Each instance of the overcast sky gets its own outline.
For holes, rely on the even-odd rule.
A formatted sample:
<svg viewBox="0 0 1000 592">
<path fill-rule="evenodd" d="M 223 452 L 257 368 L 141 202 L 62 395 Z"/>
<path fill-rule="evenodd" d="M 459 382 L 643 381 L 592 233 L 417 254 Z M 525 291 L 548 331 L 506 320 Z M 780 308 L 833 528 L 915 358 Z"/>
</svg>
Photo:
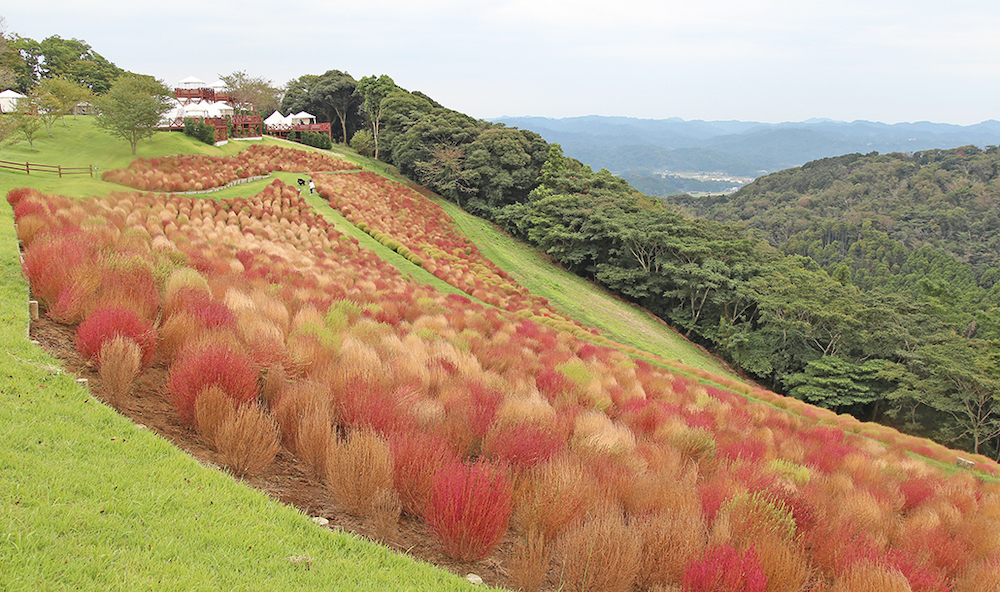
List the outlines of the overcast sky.
<svg viewBox="0 0 1000 592">
<path fill-rule="evenodd" d="M 178 0 L 163 2 L 136 0 L 30 0 L 0 8 L 9 32 L 40 41 L 51 35 L 85 40 L 94 50 L 124 69 L 157 77 L 170 85 L 190 75 L 210 82 L 238 70 L 270 79 L 277 87 L 301 75 L 340 69 L 357 78 L 386 73 L 401 87 L 424 92 L 442 104 L 478 118 L 527 115 L 557 117 L 589 115 L 778 122 L 822 118 L 887 122 L 922 121 L 969 124 L 1000 117 L 1000 2 L 985 0 L 951 2 L 916 0 L 658 0 L 292 0 L 281 2 L 254 0 Z"/>
</svg>

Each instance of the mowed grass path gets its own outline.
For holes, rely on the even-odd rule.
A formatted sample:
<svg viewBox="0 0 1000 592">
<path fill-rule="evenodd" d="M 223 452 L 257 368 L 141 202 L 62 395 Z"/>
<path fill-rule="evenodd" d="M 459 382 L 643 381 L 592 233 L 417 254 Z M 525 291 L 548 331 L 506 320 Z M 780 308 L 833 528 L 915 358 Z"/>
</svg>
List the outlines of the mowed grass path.
<svg viewBox="0 0 1000 592">
<path fill-rule="evenodd" d="M 308 516 L 217 470 L 202 465 L 161 438 L 138 427 L 96 399 L 59 368 L 59 362 L 27 340 L 27 286 L 21 273 L 11 207 L 0 201 L 0 591 L 93 590 L 358 590 L 468 590 L 474 588 L 461 578 L 357 537 L 315 526 Z M 0 159 L 78 166 L 96 158 L 110 166 L 123 166 L 132 159 L 126 144 L 102 134 L 90 136 L 91 122 L 81 118 L 69 132 L 54 126 L 54 139 L 36 139 L 36 151 L 20 145 L 0 152 Z M 0 193 L 16 186 L 33 186 L 43 191 L 77 196 L 100 195 L 122 188 L 87 177 L 59 177 L 0 171 Z M 179 134 L 159 134 L 153 142 L 140 143 L 140 153 L 149 156 L 202 149 Z M 233 143 L 227 149 L 235 152 L 245 145 Z M 224 151 L 204 145 L 208 154 Z M 102 150 L 111 151 L 111 156 L 95 156 Z"/>
</svg>

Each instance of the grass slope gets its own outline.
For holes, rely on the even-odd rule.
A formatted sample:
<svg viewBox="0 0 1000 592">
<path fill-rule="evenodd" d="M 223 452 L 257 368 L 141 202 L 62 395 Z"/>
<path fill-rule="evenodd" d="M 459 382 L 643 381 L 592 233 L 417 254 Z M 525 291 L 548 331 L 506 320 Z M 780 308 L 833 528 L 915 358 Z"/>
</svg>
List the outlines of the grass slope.
<svg viewBox="0 0 1000 592">
<path fill-rule="evenodd" d="M 469 214 L 451 202 L 438 198 L 437 203 L 443 207 L 462 231 L 480 250 L 483 254 L 534 294 L 545 297 L 567 315 L 584 323 L 604 330 L 615 341 L 655 354 L 664 358 L 681 360 L 685 365 L 732 378 L 738 378 L 726 365 L 679 335 L 657 318 L 635 306 L 616 298 L 596 285 L 547 261 L 537 250 L 507 235 L 488 222 Z"/>
<path fill-rule="evenodd" d="M 202 465 L 161 438 L 138 427 L 97 400 L 58 367 L 60 363 L 27 340 L 27 287 L 20 271 L 11 207 L 0 201 L 0 399 L 0 590 L 463 590 L 471 587 L 462 579 L 359 538 L 318 527 L 296 509 L 281 504 L 221 472 Z M 87 152 L 75 153 L 82 145 L 128 153 L 102 136 L 90 136 L 89 121 L 79 120 L 76 135 L 54 126 L 55 139 L 38 139 L 35 152 L 17 146 L 2 153 L 2 160 L 19 160 L 26 152 L 30 161 L 72 166 L 87 160 Z M 87 177 L 64 178 L 0 171 L 0 192 L 26 185 L 69 195 L 102 194 L 115 187 Z M 178 134 L 159 134 L 153 142 L 139 144 L 148 154 L 153 150 L 191 151 L 194 146 Z M 130 153 L 101 160 L 116 167 L 131 159 Z"/>
</svg>

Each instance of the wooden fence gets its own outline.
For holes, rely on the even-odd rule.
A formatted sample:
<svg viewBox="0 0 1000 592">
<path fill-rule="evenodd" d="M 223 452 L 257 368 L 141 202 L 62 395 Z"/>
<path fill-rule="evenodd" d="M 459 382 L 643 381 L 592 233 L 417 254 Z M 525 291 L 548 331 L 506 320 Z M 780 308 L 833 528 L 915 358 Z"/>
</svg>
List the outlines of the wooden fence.
<svg viewBox="0 0 1000 592">
<path fill-rule="evenodd" d="M 58 173 L 60 178 L 65 175 L 84 174 L 88 174 L 93 178 L 93 165 L 86 167 L 63 167 L 59 165 L 51 165 L 32 163 L 28 162 L 22 163 L 17 163 L 8 161 L 0 160 L 0 168 L 9 170 L 22 171 L 29 175 L 33 172 L 40 173 Z"/>
</svg>

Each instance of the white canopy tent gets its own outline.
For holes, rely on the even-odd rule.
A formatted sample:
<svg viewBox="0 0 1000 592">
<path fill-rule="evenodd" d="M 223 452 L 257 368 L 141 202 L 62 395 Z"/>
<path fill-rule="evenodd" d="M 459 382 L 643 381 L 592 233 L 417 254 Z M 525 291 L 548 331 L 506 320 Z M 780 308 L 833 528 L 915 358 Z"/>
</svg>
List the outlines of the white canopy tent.
<svg viewBox="0 0 1000 592">
<path fill-rule="evenodd" d="M 316 122 L 315 116 L 308 113 L 304 111 L 299 112 L 299 113 L 289 116 L 293 124 L 299 125 L 312 124 Z"/>
<path fill-rule="evenodd" d="M 292 121 L 290 117 L 283 116 L 279 111 L 275 111 L 263 121 L 264 124 L 269 126 L 280 125 L 291 125 Z"/>
<path fill-rule="evenodd" d="M 209 117 L 218 117 L 231 116 L 235 113 L 233 107 L 224 102 L 219 101 L 207 104 L 210 113 Z"/>
<path fill-rule="evenodd" d="M 206 82 L 193 76 L 191 76 L 178 81 L 178 88 L 190 89 L 205 88 L 206 86 Z"/>
<path fill-rule="evenodd" d="M 26 98 L 26 96 L 13 90 L 8 89 L 0 93 L 0 112 L 5 113 L 9 113 L 15 111 L 17 108 L 17 103 L 19 99 Z"/>
</svg>

